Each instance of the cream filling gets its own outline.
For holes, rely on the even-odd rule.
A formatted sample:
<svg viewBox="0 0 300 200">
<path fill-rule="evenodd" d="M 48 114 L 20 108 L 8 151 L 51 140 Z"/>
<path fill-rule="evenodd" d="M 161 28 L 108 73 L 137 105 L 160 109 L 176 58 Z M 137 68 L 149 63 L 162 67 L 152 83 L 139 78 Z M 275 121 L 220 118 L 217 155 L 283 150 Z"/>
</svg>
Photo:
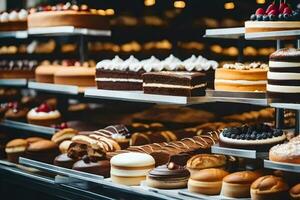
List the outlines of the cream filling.
<svg viewBox="0 0 300 200">
<path fill-rule="evenodd" d="M 231 80 L 219 79 L 215 79 L 215 83 L 219 83 L 232 84 L 247 85 L 256 85 L 267 84 L 267 80 L 259 80 L 255 81 L 243 80 Z"/>
<path fill-rule="evenodd" d="M 286 67 L 300 67 L 300 63 L 298 62 L 289 62 L 273 61 L 269 61 L 269 67 L 275 67 L 273 68 L 279 67 L 277 68 Z"/>
<path fill-rule="evenodd" d="M 267 91 L 272 92 L 287 93 L 300 93 L 300 86 L 286 86 L 276 85 L 272 85 L 268 84 L 267 87 Z"/>
<path fill-rule="evenodd" d="M 143 83 L 143 87 L 153 87 L 168 88 L 175 88 L 182 89 L 180 88 L 185 89 L 190 89 L 199 88 L 206 87 L 207 84 L 206 83 L 193 86 L 189 86 L 177 85 L 166 84 L 150 83 Z"/>
<path fill-rule="evenodd" d="M 27 115 L 27 117 L 34 119 L 48 119 L 49 117 L 52 118 L 59 118 L 61 115 L 59 111 L 57 110 L 51 111 L 47 113 L 45 112 L 36 112 L 36 109 L 38 108 L 33 108 L 35 109 L 31 109 Z"/>
<path fill-rule="evenodd" d="M 224 142 L 231 143 L 239 144 L 244 145 L 256 145 L 265 144 L 276 143 L 282 141 L 286 139 L 286 135 L 284 134 L 281 136 L 270 138 L 259 140 L 241 140 L 229 138 L 223 136 L 223 134 L 220 135 L 220 140 Z"/>
<path fill-rule="evenodd" d="M 145 176 L 149 173 L 148 172 L 152 170 L 152 168 L 135 170 L 136 169 L 129 170 L 125 170 L 117 169 L 112 166 L 111 171 L 111 175 L 119 176 L 124 177 L 134 177 Z"/>
<path fill-rule="evenodd" d="M 300 73 L 289 73 L 273 72 L 268 72 L 268 79 L 281 80 L 300 80 Z"/>
<path fill-rule="evenodd" d="M 134 79 L 118 78 L 97 78 L 94 80 L 98 81 L 107 82 L 137 82 L 141 83 L 144 82 L 140 79 Z"/>
</svg>

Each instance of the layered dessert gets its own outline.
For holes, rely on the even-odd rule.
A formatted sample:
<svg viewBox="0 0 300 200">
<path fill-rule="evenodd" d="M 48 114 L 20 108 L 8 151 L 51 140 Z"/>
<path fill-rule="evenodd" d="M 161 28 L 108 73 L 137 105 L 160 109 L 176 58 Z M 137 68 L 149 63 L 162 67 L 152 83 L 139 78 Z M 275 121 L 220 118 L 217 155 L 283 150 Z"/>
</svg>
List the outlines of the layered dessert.
<svg viewBox="0 0 300 200">
<path fill-rule="evenodd" d="M 0 78 L 7 79 L 19 79 L 17 78 L 33 79 L 34 77 L 34 71 L 38 64 L 38 62 L 34 60 L 14 60 L 16 61 L 10 60 L 3 60 L 1 61 L 0 62 Z"/>
<path fill-rule="evenodd" d="M 59 111 L 52 108 L 47 104 L 45 102 L 38 107 L 32 109 L 28 112 L 27 117 L 28 123 L 37 125 L 46 126 L 51 126 L 51 125 L 59 123 L 61 119 L 61 115 Z"/>
<path fill-rule="evenodd" d="M 284 1 L 283 3 L 283 1 L 277 4 L 276 1 L 272 2 L 265 11 L 263 8 L 258 8 L 255 13 L 251 15 L 250 20 L 245 22 L 245 32 L 248 33 L 260 32 L 279 31 L 293 30 L 300 29 L 300 12 L 298 9 L 294 10 L 291 8 L 289 4 Z"/>
<path fill-rule="evenodd" d="M 0 31 L 12 31 L 27 30 L 27 19 L 28 13 L 26 10 L 22 9 L 20 11 L 16 11 L 14 10 L 8 13 L 9 12 L 2 12 L 0 15 Z"/>
<path fill-rule="evenodd" d="M 266 91 L 267 79 L 268 65 L 261 63 L 252 63 L 248 64 L 236 63 L 234 64 L 224 64 L 222 68 L 216 69 L 215 76 L 215 90 L 225 91 L 248 92 L 254 92 L 252 91 L 261 92 Z"/>
<path fill-rule="evenodd" d="M 268 79 L 267 92 L 268 98 L 272 98 L 272 100 L 282 102 L 299 102 L 300 96 L 300 83 L 299 85 L 300 77 L 300 49 L 287 48 L 285 49 L 281 49 L 277 51 L 270 55 L 270 59 L 269 64 L 270 68 L 268 74 Z"/>
<path fill-rule="evenodd" d="M 133 56 L 131 56 L 127 59 L 123 60 L 117 56 L 111 60 L 104 60 L 97 63 L 96 70 L 96 80 L 98 89 L 123 90 L 142 90 L 143 86 L 142 74 L 148 72 L 175 71 L 202 72 L 206 75 L 210 86 L 213 86 L 214 74 L 214 69 L 218 68 L 218 63 L 214 61 L 205 59 L 201 56 L 196 57 L 194 55 L 187 59 L 183 61 L 172 55 L 163 60 L 159 60 L 153 56 L 151 58 L 140 61 Z"/>
<path fill-rule="evenodd" d="M 28 28 L 52 27 L 68 26 L 72 26 L 78 28 L 100 29 L 104 30 L 104 29 L 108 30 L 109 24 L 108 19 L 104 16 L 99 14 L 96 9 L 91 9 L 86 5 L 79 5 L 73 4 L 69 3 L 63 4 L 59 4 L 55 6 L 51 6 L 39 7 L 36 9 L 32 9 L 28 18 Z"/>
<path fill-rule="evenodd" d="M 142 77 L 143 77 L 143 89 L 144 93 L 151 94 L 171 95 L 176 96 L 205 96 L 205 90 L 207 85 L 206 81 L 206 77 L 204 73 L 194 72 L 175 72 L 164 71 L 160 72 L 152 72 L 144 73 Z"/>
<path fill-rule="evenodd" d="M 286 135 L 282 130 L 278 129 L 273 129 L 269 126 L 264 124 L 255 125 L 251 126 L 244 125 L 240 127 L 225 128 L 220 135 L 220 144 L 221 146 L 237 148 L 248 149 L 255 149 L 258 151 L 267 151 L 273 146 L 277 144 L 283 143 L 286 139 Z"/>
</svg>

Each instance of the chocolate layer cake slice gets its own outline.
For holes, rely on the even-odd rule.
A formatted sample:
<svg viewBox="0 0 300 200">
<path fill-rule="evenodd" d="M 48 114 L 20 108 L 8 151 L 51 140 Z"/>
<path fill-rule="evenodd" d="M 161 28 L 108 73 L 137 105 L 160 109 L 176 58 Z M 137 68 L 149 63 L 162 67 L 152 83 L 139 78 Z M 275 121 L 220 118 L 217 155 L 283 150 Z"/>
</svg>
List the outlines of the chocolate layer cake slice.
<svg viewBox="0 0 300 200">
<path fill-rule="evenodd" d="M 171 72 L 164 71 L 160 72 L 151 72 L 142 74 L 143 80 L 143 87 L 144 93 L 153 94 L 169 95 L 178 96 L 205 96 L 205 90 L 207 85 L 205 73 L 193 72 Z"/>
</svg>

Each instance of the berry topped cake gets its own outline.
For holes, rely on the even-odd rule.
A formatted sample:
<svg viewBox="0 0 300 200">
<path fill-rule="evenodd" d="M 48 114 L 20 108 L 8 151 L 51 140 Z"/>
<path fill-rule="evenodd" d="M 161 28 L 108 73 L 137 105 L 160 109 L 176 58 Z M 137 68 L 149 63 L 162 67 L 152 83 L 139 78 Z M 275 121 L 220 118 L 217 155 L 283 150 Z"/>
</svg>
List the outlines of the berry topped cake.
<svg viewBox="0 0 300 200">
<path fill-rule="evenodd" d="M 300 10 L 294 10 L 285 2 L 281 2 L 280 4 L 276 4 L 275 1 L 273 3 L 269 5 L 267 9 L 265 10 L 262 8 L 257 8 L 256 13 L 251 15 L 250 20 L 245 22 L 245 32 L 247 33 L 258 32 L 279 31 L 290 30 L 300 29 Z"/>
<path fill-rule="evenodd" d="M 239 127 L 225 128 L 220 135 L 220 145 L 222 146 L 238 148 L 247 149 L 255 149 L 261 151 L 266 151 L 273 146 L 277 144 L 282 143 L 286 140 L 286 134 L 281 130 L 277 129 L 273 129 L 269 126 L 265 124 L 260 124 L 251 126 L 245 125 Z"/>
<path fill-rule="evenodd" d="M 299 103 L 300 101 L 300 49 L 287 48 L 281 49 L 277 51 L 270 55 L 270 59 L 269 63 L 270 69 L 268 73 L 268 79 L 267 92 L 268 98 L 271 98 L 273 102 Z"/>
<path fill-rule="evenodd" d="M 36 9 L 31 9 L 28 18 L 28 28 L 50 27 L 67 26 L 73 26 L 77 28 L 81 28 L 98 29 L 107 30 L 109 26 L 109 22 L 106 17 L 99 14 L 96 9 L 91 9 L 86 5 L 79 5 L 73 4 L 69 3 L 63 4 L 59 4 L 55 6 L 49 6 L 39 7 Z"/>
<path fill-rule="evenodd" d="M 259 92 L 266 91 L 267 77 L 268 65 L 258 62 L 256 63 L 245 64 L 241 63 L 229 64 L 224 64 L 222 68 L 216 69 L 215 76 L 215 90 L 223 91 L 227 91 L 250 92 L 255 92 L 253 91 Z"/>
<path fill-rule="evenodd" d="M 4 12 L 0 13 L 0 31 L 13 31 L 26 30 L 27 28 L 27 18 L 28 14 L 27 10 L 21 9 L 20 11 L 16 11 L 14 10 L 8 13 L 9 12 Z"/>
<path fill-rule="evenodd" d="M 61 115 L 59 111 L 52 108 L 47 104 L 45 102 L 38 107 L 32 109 L 28 112 L 27 117 L 28 122 L 31 124 L 39 125 L 44 126 L 50 126 L 54 124 L 58 124 L 59 123 L 61 119 Z"/>
</svg>

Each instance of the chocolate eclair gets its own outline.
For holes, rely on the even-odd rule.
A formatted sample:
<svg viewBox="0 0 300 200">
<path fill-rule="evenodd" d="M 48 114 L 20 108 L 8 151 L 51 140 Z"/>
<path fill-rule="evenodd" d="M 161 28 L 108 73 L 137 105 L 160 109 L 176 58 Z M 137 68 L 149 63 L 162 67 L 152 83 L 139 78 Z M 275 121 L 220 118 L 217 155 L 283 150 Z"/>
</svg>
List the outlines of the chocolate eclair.
<svg viewBox="0 0 300 200">
<path fill-rule="evenodd" d="M 147 174 L 146 182 L 149 187 L 164 189 L 168 189 L 185 188 L 187 185 L 188 179 L 190 175 L 189 171 L 184 167 L 176 164 L 172 162 L 168 163 L 168 164 L 157 167 L 149 172 L 148 176 Z"/>
</svg>

